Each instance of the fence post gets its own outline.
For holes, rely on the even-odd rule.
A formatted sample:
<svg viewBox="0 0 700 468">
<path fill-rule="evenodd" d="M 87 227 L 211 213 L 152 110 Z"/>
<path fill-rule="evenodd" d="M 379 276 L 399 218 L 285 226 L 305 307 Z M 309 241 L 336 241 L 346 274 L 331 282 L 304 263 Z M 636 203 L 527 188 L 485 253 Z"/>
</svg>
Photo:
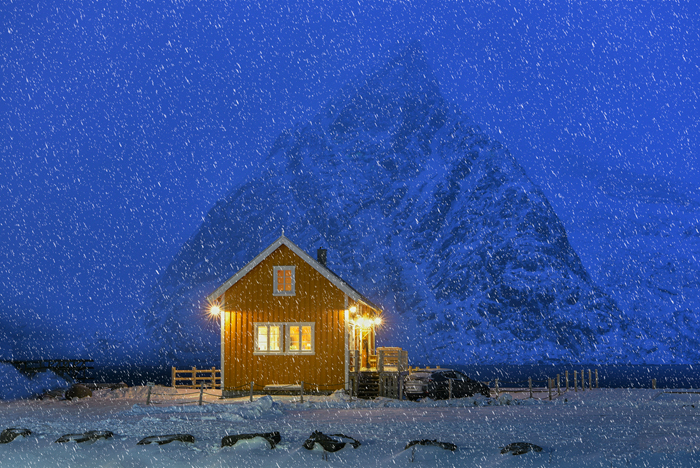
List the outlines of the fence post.
<svg viewBox="0 0 700 468">
<path fill-rule="evenodd" d="M 403 377 L 401 373 L 399 373 L 398 376 L 398 398 L 400 401 L 403 400 Z"/>
<path fill-rule="evenodd" d="M 560 374 L 557 374 L 556 378 L 557 394 L 557 395 L 561 395 L 560 377 Z"/>
<path fill-rule="evenodd" d="M 495 389 L 496 397 L 500 396 L 499 395 L 499 379 L 497 378 L 495 378 Z"/>
<path fill-rule="evenodd" d="M 301 381 L 300 390 L 300 395 L 301 403 L 305 402 L 304 401 L 304 381 Z"/>
<path fill-rule="evenodd" d="M 151 396 L 152 390 L 154 383 L 152 382 L 147 382 L 148 390 L 147 394 L 146 405 L 150 405 Z"/>
<path fill-rule="evenodd" d="M 200 390 L 199 401 L 198 406 L 202 406 L 203 394 L 204 387 L 204 383 L 202 381 L 200 384 Z"/>
<path fill-rule="evenodd" d="M 598 369 L 595 369 L 595 373 L 596 389 L 600 388 L 599 387 L 599 380 Z"/>
<path fill-rule="evenodd" d="M 565 380 L 566 388 L 565 390 L 568 394 L 569 388 L 569 372 L 567 369 L 565 372 Z"/>
<path fill-rule="evenodd" d="M 533 397 L 532 383 L 532 379 L 533 378 L 529 377 L 528 378 L 529 394 L 529 398 L 532 399 Z"/>
<path fill-rule="evenodd" d="M 589 367 L 588 371 L 589 390 L 593 390 L 592 379 L 592 372 L 590 368 Z"/>
<path fill-rule="evenodd" d="M 578 392 L 577 372 L 575 369 L 573 372 L 573 383 L 574 391 L 577 392 Z"/>
<path fill-rule="evenodd" d="M 382 373 L 383 371 L 385 354 L 385 350 L 380 350 L 376 353 L 378 354 L 377 361 L 377 369 L 379 373 Z"/>
<path fill-rule="evenodd" d="M 449 378 L 451 379 L 448 379 L 448 399 L 452 400 L 453 386 L 453 379 Z"/>
<path fill-rule="evenodd" d="M 172 387 L 175 388 L 176 386 L 176 369 L 173 365 L 172 369 L 171 374 L 172 372 Z"/>
<path fill-rule="evenodd" d="M 655 378 L 653 379 L 652 380 L 652 389 L 656 389 L 656 386 L 657 382 Z"/>
<path fill-rule="evenodd" d="M 359 377 L 361 368 L 360 355 L 359 350 L 354 350 L 354 369 L 355 373 L 354 384 L 354 390 L 353 388 L 354 395 L 357 399 L 359 392 Z"/>
<path fill-rule="evenodd" d="M 253 402 L 253 397 L 254 385 L 254 381 L 251 381 L 250 384 L 250 402 Z"/>
<path fill-rule="evenodd" d="M 552 393 L 553 379 L 548 377 L 548 389 L 549 399 L 551 402 L 552 398 Z"/>
</svg>

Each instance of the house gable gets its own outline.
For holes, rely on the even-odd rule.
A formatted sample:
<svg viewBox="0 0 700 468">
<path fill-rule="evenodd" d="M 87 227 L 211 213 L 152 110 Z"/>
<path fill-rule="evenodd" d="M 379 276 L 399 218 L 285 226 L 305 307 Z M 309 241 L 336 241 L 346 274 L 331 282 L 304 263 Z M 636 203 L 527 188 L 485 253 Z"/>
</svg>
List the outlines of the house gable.
<svg viewBox="0 0 700 468">
<path fill-rule="evenodd" d="M 300 258 L 314 269 L 323 277 L 354 301 L 361 302 L 378 311 L 381 310 L 326 267 L 314 259 L 301 249 L 284 235 L 282 235 L 262 252 L 235 274 L 227 280 L 213 292 L 207 296 L 207 300 L 211 303 L 222 297 L 223 293 L 241 280 L 262 262 L 275 252 L 282 246 L 286 246 Z"/>
</svg>

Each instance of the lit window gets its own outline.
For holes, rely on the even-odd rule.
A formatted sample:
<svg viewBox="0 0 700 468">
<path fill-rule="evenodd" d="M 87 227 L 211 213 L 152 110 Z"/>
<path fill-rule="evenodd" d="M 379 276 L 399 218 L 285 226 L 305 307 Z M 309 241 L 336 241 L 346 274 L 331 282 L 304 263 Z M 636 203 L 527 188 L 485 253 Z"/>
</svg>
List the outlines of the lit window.
<svg viewBox="0 0 700 468">
<path fill-rule="evenodd" d="M 315 324 L 312 322 L 300 323 L 289 322 L 285 323 L 277 323 L 255 322 L 254 327 L 255 332 L 254 354 L 258 355 L 275 354 L 314 354 L 314 336 Z"/>
<path fill-rule="evenodd" d="M 314 353 L 314 323 L 301 323 L 299 324 L 286 324 L 287 330 L 287 352 L 291 354 L 310 354 Z"/>
<path fill-rule="evenodd" d="M 262 353 L 278 353 L 282 350 L 281 343 L 281 331 L 282 325 L 255 324 L 256 331 L 255 334 L 256 339 L 255 348 L 255 352 Z"/>
<path fill-rule="evenodd" d="M 299 326 L 290 326 L 289 331 L 290 329 L 290 334 L 289 351 L 300 351 L 299 330 Z"/>
<path fill-rule="evenodd" d="M 312 326 L 302 326 L 302 351 L 310 351 L 313 349 L 312 344 Z"/>
<path fill-rule="evenodd" d="M 268 351 L 268 327 L 264 326 L 259 326 L 257 335 L 258 339 L 258 343 L 257 350 L 260 351 Z"/>
<path fill-rule="evenodd" d="M 271 326 L 270 328 L 269 337 L 270 351 L 281 351 L 280 334 L 280 326 Z"/>
<path fill-rule="evenodd" d="M 286 295 L 291 296 L 295 295 L 295 266 L 274 266 L 274 278 L 273 295 Z"/>
</svg>

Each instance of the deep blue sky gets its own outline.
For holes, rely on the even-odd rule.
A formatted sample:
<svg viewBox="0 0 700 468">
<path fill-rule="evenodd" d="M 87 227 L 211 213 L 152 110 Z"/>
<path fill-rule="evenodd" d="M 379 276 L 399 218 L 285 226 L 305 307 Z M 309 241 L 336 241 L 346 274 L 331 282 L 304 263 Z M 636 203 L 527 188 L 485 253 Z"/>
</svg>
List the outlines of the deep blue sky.
<svg viewBox="0 0 700 468">
<path fill-rule="evenodd" d="M 8 0 L 0 8 L 0 294 L 29 304 L 44 322 L 70 323 L 94 316 L 100 320 L 134 309 L 149 286 L 195 229 L 211 206 L 265 157 L 266 150 L 281 130 L 312 116 L 345 81 L 360 79 L 415 39 L 421 42 L 444 94 L 511 151 L 552 200 L 558 196 L 556 171 L 581 159 L 611 172 L 623 171 L 663 177 L 686 190 L 700 192 L 698 165 L 700 125 L 700 13 L 694 2 L 458 2 L 355 2 L 339 1 L 285 2 L 177 1 L 33 2 Z"/>
</svg>

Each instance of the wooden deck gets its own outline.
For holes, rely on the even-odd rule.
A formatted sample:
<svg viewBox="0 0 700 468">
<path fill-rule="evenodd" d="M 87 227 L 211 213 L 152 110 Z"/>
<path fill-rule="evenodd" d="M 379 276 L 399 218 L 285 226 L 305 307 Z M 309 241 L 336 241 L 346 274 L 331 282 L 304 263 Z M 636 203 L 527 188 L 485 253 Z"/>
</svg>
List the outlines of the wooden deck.
<svg viewBox="0 0 700 468">
<path fill-rule="evenodd" d="M 348 366 L 349 370 L 350 392 L 359 398 L 374 398 L 378 397 L 399 398 L 401 394 L 401 386 L 404 378 L 408 373 L 408 352 L 397 347 L 379 347 L 375 355 L 368 356 L 369 368 L 361 365 L 362 359 L 358 350 L 350 351 Z"/>
</svg>

